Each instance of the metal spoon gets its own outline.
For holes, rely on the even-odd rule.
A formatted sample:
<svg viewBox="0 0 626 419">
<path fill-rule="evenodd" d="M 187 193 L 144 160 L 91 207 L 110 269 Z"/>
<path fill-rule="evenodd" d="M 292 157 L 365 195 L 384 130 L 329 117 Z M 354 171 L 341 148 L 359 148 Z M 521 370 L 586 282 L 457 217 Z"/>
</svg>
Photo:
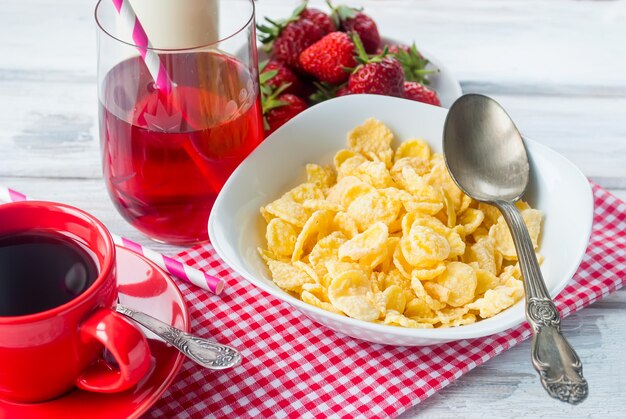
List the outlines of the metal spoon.
<svg viewBox="0 0 626 419">
<path fill-rule="evenodd" d="M 582 373 L 582 364 L 577 354 L 561 333 L 559 313 L 549 295 L 541 273 L 527 228 L 521 215 L 514 204 L 524 193 L 528 183 L 530 170 L 527 152 L 522 138 L 515 125 L 503 108 L 494 100 L 479 94 L 467 94 L 458 99 L 449 110 L 445 123 L 443 137 L 444 156 L 450 173 L 459 188 L 472 198 L 495 206 L 501 211 L 511 231 L 524 280 L 526 304 L 526 317 L 534 332 L 532 343 L 532 362 L 539 374 L 544 387 L 551 396 L 565 402 L 576 404 L 584 400 L 588 394 L 588 385 Z"/>
<path fill-rule="evenodd" d="M 165 323 L 145 313 L 136 311 L 118 303 L 116 307 L 116 311 L 130 318 L 154 333 L 165 341 L 177 348 L 179 351 L 203 367 L 213 370 L 220 370 L 238 366 L 242 360 L 241 354 L 235 348 L 192 335 Z"/>
</svg>

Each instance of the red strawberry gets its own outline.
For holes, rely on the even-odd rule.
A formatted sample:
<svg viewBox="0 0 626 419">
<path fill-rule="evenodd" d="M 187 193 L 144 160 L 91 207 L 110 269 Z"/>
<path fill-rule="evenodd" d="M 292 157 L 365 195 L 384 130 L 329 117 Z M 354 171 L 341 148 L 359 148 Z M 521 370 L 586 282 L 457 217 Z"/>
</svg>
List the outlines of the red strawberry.
<svg viewBox="0 0 626 419">
<path fill-rule="evenodd" d="M 401 65 L 395 58 L 389 57 L 385 57 L 377 62 L 370 62 L 357 69 L 349 78 L 348 86 L 351 92 L 355 94 L 362 93 L 378 94 L 390 96 L 403 97 L 404 93 L 404 73 Z"/>
<path fill-rule="evenodd" d="M 270 134 L 299 113 L 307 108 L 307 104 L 300 98 L 292 94 L 282 93 L 280 88 L 268 96 L 263 95 L 262 102 L 264 117 L 264 122 L 266 134 Z"/>
<path fill-rule="evenodd" d="M 300 15 L 300 18 L 309 20 L 317 26 L 326 34 L 336 31 L 337 27 L 331 17 L 325 13 L 317 9 L 311 8 L 305 8 Z"/>
<path fill-rule="evenodd" d="M 359 35 L 367 53 L 372 54 L 376 53 L 381 44 L 381 38 L 376 24 L 372 18 L 362 12 L 361 9 L 357 9 L 344 5 L 340 5 L 334 8 L 329 0 L 327 3 L 332 10 L 331 16 L 336 25 L 346 32 L 353 32 Z"/>
<path fill-rule="evenodd" d="M 271 75 L 263 82 L 273 90 L 277 89 L 283 85 L 289 85 L 283 92 L 286 93 L 294 94 L 298 96 L 304 96 L 306 92 L 305 86 L 292 70 L 283 63 L 275 60 L 271 60 L 264 66 L 262 66 L 261 75 Z"/>
<path fill-rule="evenodd" d="M 440 106 L 440 101 L 438 97 L 436 92 L 421 84 L 416 82 L 408 81 L 404 83 L 404 88 L 405 92 L 404 97 L 408 99 L 429 104 L 437 106 Z"/>
<path fill-rule="evenodd" d="M 400 44 L 389 44 L 387 45 L 386 45 L 389 54 L 395 55 L 399 53 L 400 51 L 404 51 L 408 53 L 410 48 L 408 46 Z M 382 50 L 379 51 L 382 52 Z"/>
<path fill-rule="evenodd" d="M 352 39 L 358 52 L 357 61 L 361 63 L 353 72 L 350 76 L 348 82 L 348 87 L 351 93 L 355 94 L 364 93 L 377 94 L 400 97 L 404 97 L 404 86 L 405 76 L 402 66 L 399 61 L 392 57 L 387 55 L 385 50 L 383 54 L 370 57 L 365 53 L 363 46 L 357 35 Z"/>
<path fill-rule="evenodd" d="M 412 46 L 398 45 L 389 45 L 388 50 L 389 54 L 395 57 L 402 65 L 405 73 L 405 77 L 407 81 L 414 81 L 423 84 L 428 84 L 427 76 L 438 71 L 437 69 L 426 69 L 429 62 L 417 49 L 414 42 Z"/>
<path fill-rule="evenodd" d="M 301 20 L 303 21 L 294 22 L 290 24 L 283 30 L 278 38 L 274 42 L 271 54 L 273 58 L 283 61 L 293 68 L 299 69 L 299 56 L 302 51 L 317 41 L 324 35 L 318 27 L 309 20 Z"/>
<path fill-rule="evenodd" d="M 270 52 L 271 56 L 276 59 L 284 62 L 292 68 L 298 69 L 299 64 L 298 59 L 301 52 L 308 47 L 320 39 L 330 31 L 334 30 L 334 24 L 327 15 L 315 9 L 306 9 L 307 2 L 304 3 L 297 7 L 289 18 L 277 21 L 267 18 L 268 25 L 258 25 L 258 29 L 260 33 L 260 40 L 265 46 L 266 51 Z"/>
<path fill-rule="evenodd" d="M 351 69 L 356 66 L 355 53 L 355 47 L 351 39 L 346 33 L 340 32 L 332 32 L 321 39 L 303 51 L 300 56 L 300 67 L 306 72 L 314 76 L 321 81 L 329 83 L 341 83 L 347 80 L 349 76 L 347 69 Z"/>
<path fill-rule="evenodd" d="M 345 86 L 341 88 L 338 91 L 336 97 L 345 96 L 352 94 L 352 93 L 348 87 L 349 86 Z"/>
</svg>

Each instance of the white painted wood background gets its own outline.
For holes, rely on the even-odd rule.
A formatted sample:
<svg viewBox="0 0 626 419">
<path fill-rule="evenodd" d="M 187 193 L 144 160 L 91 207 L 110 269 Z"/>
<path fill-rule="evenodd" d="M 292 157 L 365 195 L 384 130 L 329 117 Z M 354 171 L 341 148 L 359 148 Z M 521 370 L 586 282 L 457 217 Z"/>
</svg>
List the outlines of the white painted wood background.
<svg viewBox="0 0 626 419">
<path fill-rule="evenodd" d="M 415 41 L 447 64 L 461 82 L 465 92 L 480 92 L 493 96 L 504 105 L 527 136 L 552 147 L 577 164 L 587 176 L 626 200 L 626 1 L 593 1 L 555 0 L 551 1 L 425 0 L 354 0 L 349 3 L 364 6 L 377 20 L 382 33 L 390 37 Z M 154 243 L 137 233 L 117 214 L 107 195 L 101 178 L 97 116 L 95 24 L 93 18 L 94 0 L 0 0 L 0 182 L 36 198 L 61 201 L 78 206 L 98 216 L 112 231 L 170 255 L 182 249 Z M 530 364 L 528 341 L 493 359 L 406 413 L 403 417 L 626 417 L 626 291 L 620 291 L 566 319 L 562 328 L 582 358 L 591 393 L 589 399 L 577 407 L 566 406 L 547 397 Z M 258 0 L 257 17 L 286 15 L 298 1 Z"/>
</svg>

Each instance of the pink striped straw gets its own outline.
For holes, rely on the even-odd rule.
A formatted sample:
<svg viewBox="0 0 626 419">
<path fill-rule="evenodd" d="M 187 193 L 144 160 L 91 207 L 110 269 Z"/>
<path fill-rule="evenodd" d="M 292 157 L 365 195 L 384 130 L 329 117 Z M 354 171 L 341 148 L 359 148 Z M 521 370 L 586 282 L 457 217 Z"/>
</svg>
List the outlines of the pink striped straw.
<svg viewBox="0 0 626 419">
<path fill-rule="evenodd" d="M 111 233 L 114 243 L 120 246 L 136 252 L 153 262 L 170 274 L 186 282 L 197 286 L 218 295 L 223 291 L 224 285 L 223 280 L 191 267 L 175 259 L 152 250 L 128 239 Z M 29 200 L 27 196 L 21 193 L 6 187 L 0 185 L 0 202 L 17 202 Z"/>
<path fill-rule="evenodd" d="M 132 38 L 140 54 L 156 85 L 156 87 L 166 93 L 172 92 L 173 84 L 158 54 L 154 51 L 142 25 L 136 15 L 129 0 L 112 0 L 114 6 L 127 28 L 132 28 Z"/>
</svg>

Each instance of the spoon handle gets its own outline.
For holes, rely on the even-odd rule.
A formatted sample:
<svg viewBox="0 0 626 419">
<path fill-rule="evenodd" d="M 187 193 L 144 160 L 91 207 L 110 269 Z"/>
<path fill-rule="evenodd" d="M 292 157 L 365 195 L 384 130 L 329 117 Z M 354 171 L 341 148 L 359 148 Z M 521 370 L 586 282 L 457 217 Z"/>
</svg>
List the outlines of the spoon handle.
<svg viewBox="0 0 626 419">
<path fill-rule="evenodd" d="M 147 314 L 133 310 L 120 304 L 117 304 L 116 311 L 132 319 L 154 333 L 165 341 L 174 346 L 181 352 L 198 364 L 206 368 L 214 370 L 220 370 L 236 366 L 241 363 L 242 358 L 239 352 L 233 348 L 222 344 L 195 336 L 167 324 Z"/>
<path fill-rule="evenodd" d="M 583 375 L 581 361 L 575 351 L 561 333 L 560 324 L 560 315 L 547 290 L 535 253 L 531 239 L 522 216 L 514 204 L 504 201 L 499 201 L 495 203 L 502 213 L 510 229 L 517 252 L 523 278 L 526 297 L 526 317 L 534 332 L 532 343 L 532 364 L 539 374 L 542 384 L 551 397 L 573 404 L 581 403 L 588 396 L 588 384 Z"/>
</svg>

